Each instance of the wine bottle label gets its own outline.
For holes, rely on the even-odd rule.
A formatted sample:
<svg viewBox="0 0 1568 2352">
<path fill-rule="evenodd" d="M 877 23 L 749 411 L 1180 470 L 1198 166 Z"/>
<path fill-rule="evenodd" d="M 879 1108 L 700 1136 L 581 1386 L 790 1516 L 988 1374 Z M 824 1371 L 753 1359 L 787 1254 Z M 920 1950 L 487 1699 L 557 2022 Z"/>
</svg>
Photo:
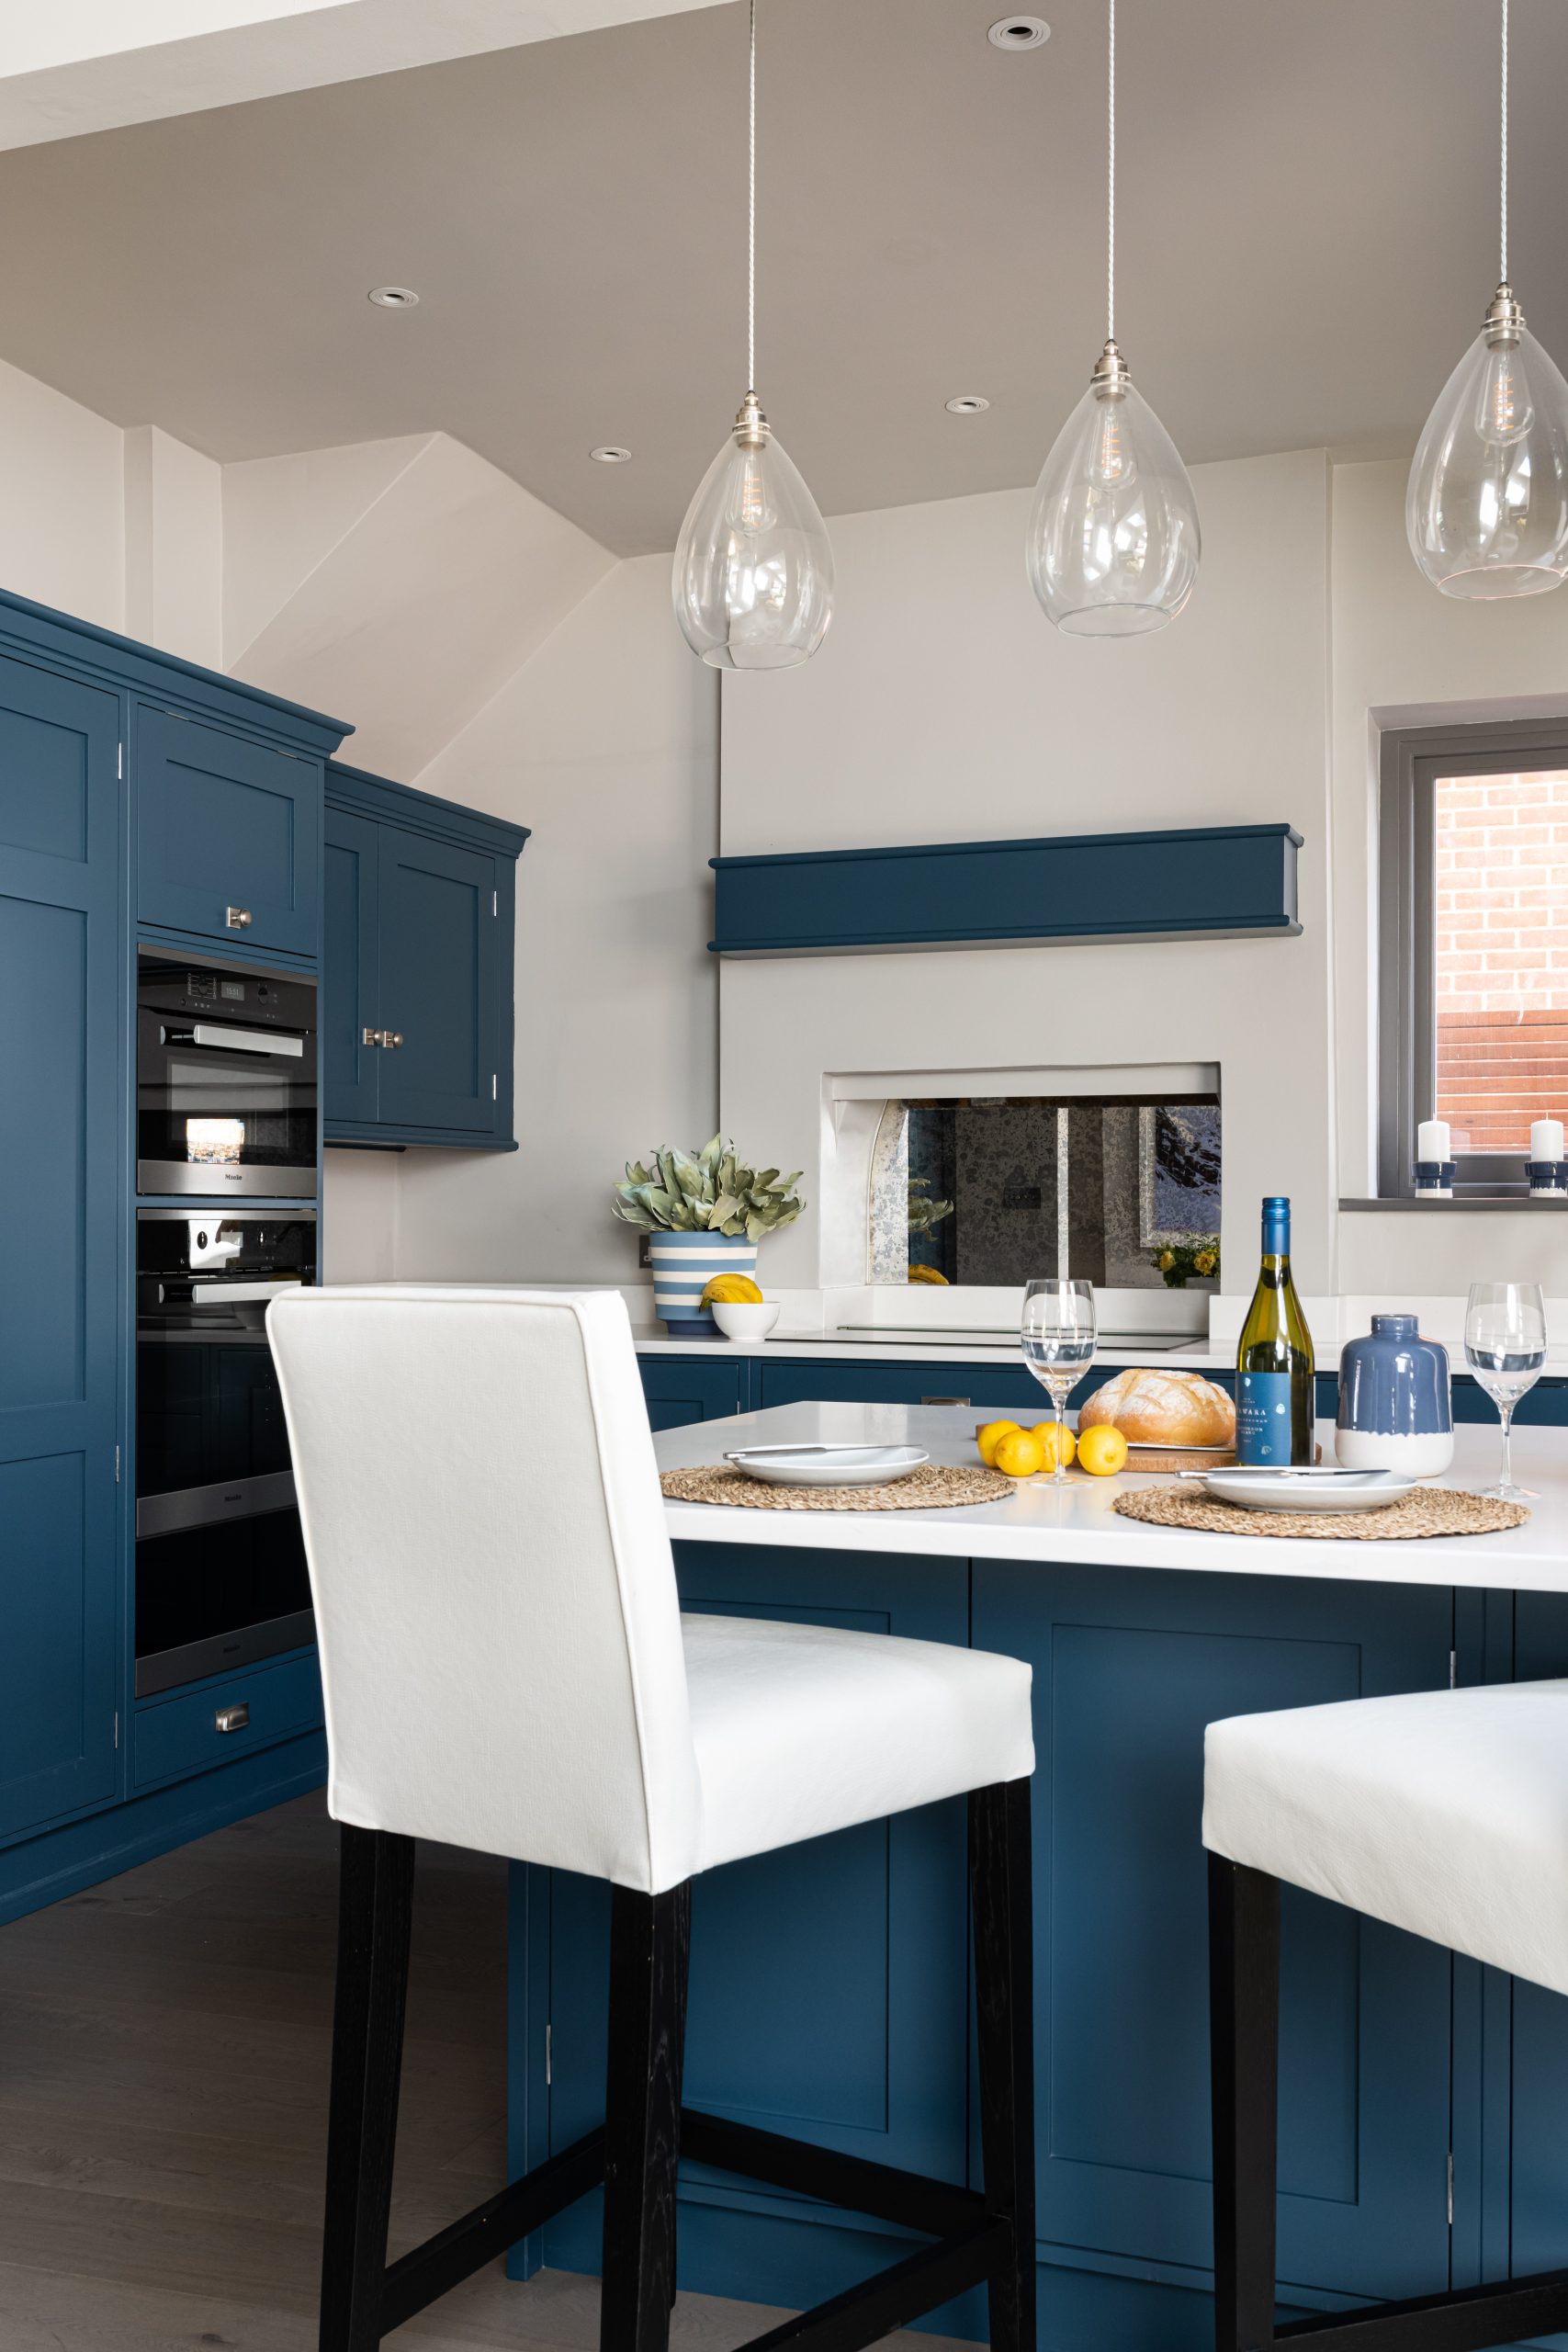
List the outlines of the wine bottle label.
<svg viewBox="0 0 1568 2352">
<path fill-rule="evenodd" d="M 1236 1455 L 1238 1464 L 1255 1465 L 1288 1464 L 1292 1458 L 1292 1418 L 1291 1378 L 1288 1374 L 1243 1372 L 1238 1373 L 1236 1401 Z"/>
</svg>

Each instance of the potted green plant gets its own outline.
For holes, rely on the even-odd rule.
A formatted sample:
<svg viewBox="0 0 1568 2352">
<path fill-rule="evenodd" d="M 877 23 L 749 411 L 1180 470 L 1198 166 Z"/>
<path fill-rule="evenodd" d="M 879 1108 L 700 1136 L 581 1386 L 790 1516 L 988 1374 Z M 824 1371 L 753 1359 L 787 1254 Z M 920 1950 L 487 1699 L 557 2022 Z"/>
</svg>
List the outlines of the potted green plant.
<svg viewBox="0 0 1568 2352">
<path fill-rule="evenodd" d="M 625 1180 L 613 1186 L 612 1213 L 648 1236 L 657 1311 L 673 1337 L 713 1338 L 716 1328 L 701 1294 L 716 1275 L 737 1274 L 753 1278 L 759 1241 L 799 1216 L 805 1204 L 793 1192 L 801 1171 L 782 1177 L 776 1168 L 757 1171 L 741 1164 L 730 1141 L 717 1135 L 697 1154 L 669 1148 L 651 1154 L 652 1166 L 628 1162 Z"/>
</svg>

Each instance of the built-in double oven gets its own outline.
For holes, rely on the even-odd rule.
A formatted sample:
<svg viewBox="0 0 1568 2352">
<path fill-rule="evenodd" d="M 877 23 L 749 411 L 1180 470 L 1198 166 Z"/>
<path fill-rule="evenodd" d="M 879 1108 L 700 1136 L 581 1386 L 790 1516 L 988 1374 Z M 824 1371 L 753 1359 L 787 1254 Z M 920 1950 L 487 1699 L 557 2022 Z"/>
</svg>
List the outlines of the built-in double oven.
<svg viewBox="0 0 1568 2352">
<path fill-rule="evenodd" d="M 318 1140 L 315 983 L 296 974 L 142 951 L 139 960 L 138 1193 L 165 1197 L 136 1210 L 136 1693 L 146 1696 L 310 1644 L 314 1628 L 281 1398 L 264 1323 L 268 1301 L 284 1288 L 318 1280 L 317 1211 L 300 1199 L 317 1193 Z"/>
</svg>

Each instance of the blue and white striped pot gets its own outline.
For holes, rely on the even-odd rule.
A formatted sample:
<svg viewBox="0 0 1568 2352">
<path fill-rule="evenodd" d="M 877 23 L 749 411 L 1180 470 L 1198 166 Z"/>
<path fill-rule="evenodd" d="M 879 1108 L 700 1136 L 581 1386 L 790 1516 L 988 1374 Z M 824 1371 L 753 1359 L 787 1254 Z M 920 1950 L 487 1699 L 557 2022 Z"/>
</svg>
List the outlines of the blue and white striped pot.
<svg viewBox="0 0 1568 2352">
<path fill-rule="evenodd" d="M 656 1313 L 663 1319 L 671 1337 L 714 1339 L 719 1337 L 710 1308 L 700 1306 L 701 1295 L 709 1281 L 722 1272 L 755 1277 L 757 1245 L 741 1237 L 728 1238 L 719 1233 L 654 1231 L 649 1237 Z"/>
</svg>

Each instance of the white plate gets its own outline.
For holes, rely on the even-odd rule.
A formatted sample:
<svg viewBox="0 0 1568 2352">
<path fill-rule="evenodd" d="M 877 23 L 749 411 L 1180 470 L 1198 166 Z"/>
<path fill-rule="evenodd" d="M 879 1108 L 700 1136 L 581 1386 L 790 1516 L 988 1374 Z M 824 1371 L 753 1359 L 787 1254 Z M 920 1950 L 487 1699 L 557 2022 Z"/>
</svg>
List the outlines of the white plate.
<svg viewBox="0 0 1568 2352">
<path fill-rule="evenodd" d="M 931 1458 L 923 1449 L 909 1445 L 862 1446 L 829 1446 L 802 1445 L 728 1452 L 725 1460 L 762 1483 L 800 1487 L 869 1487 L 892 1483 L 911 1474 Z"/>
<path fill-rule="evenodd" d="M 1219 1498 L 1247 1509 L 1303 1513 L 1351 1512 L 1382 1509 L 1400 1499 L 1417 1485 L 1417 1479 L 1392 1471 L 1346 1473 L 1324 1466 L 1276 1470 L 1220 1467 L 1203 1475 L 1205 1490 Z"/>
</svg>

